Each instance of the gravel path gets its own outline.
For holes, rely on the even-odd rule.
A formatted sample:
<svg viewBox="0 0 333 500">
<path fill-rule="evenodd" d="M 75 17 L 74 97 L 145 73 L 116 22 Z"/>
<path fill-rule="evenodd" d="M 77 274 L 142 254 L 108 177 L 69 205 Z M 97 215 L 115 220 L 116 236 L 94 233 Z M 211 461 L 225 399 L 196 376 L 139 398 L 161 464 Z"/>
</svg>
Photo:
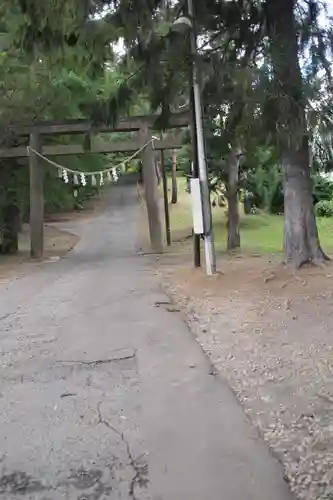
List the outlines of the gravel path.
<svg viewBox="0 0 333 500">
<path fill-rule="evenodd" d="M 305 500 L 333 500 L 333 345 L 332 330 L 333 310 L 332 306 L 333 290 L 331 271 L 305 271 L 296 277 L 287 275 L 282 268 L 262 274 L 262 262 L 256 258 L 256 263 L 250 262 L 250 270 L 242 269 L 241 280 L 234 262 L 221 261 L 221 268 L 227 272 L 210 282 L 197 273 L 172 272 L 166 267 L 160 267 L 165 290 L 184 312 L 189 326 L 218 371 L 225 377 L 242 403 L 244 409 L 284 466 L 285 475 L 298 498 Z M 270 263 L 268 268 L 274 269 L 274 264 Z"/>
</svg>

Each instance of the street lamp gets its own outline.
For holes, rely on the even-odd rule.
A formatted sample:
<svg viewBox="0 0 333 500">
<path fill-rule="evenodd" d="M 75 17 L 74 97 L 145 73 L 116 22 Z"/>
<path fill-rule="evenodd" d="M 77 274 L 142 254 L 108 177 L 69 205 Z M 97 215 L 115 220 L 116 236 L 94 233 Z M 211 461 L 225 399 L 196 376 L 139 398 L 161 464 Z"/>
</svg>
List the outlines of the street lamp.
<svg viewBox="0 0 333 500">
<path fill-rule="evenodd" d="M 193 117 L 196 140 L 199 179 L 200 179 L 204 228 L 204 242 L 206 270 L 206 275 L 212 275 L 216 273 L 216 260 L 213 235 L 212 226 L 212 216 L 208 183 L 207 165 L 203 129 L 203 119 L 201 95 L 198 79 L 196 63 L 194 61 L 191 73 L 192 97 L 192 105 L 194 109 Z M 187 0 L 188 17 L 182 16 L 175 20 L 172 27 L 173 31 L 182 33 L 190 31 L 190 47 L 191 55 L 195 58 L 197 51 L 197 39 L 195 29 L 193 22 L 194 17 L 193 0 Z"/>
</svg>

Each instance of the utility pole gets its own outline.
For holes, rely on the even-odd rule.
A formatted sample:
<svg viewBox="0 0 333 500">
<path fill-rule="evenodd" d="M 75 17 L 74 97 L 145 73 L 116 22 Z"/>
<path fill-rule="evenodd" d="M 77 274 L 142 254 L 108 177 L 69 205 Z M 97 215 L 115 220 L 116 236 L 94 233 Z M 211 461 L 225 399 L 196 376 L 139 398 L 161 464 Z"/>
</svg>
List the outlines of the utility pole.
<svg viewBox="0 0 333 500">
<path fill-rule="evenodd" d="M 201 187 L 203 215 L 204 223 L 204 239 L 205 257 L 206 271 L 207 275 L 212 275 L 216 273 L 216 260 L 213 235 L 212 226 L 212 216 L 208 183 L 207 168 L 203 128 L 203 118 L 201 96 L 200 86 L 199 85 L 196 64 L 194 60 L 192 70 L 193 105 L 194 109 L 194 127 L 196 134 L 198 170 Z M 194 59 L 197 54 L 197 40 L 195 26 L 195 20 L 193 4 L 193 0 L 187 0 L 188 13 L 192 26 L 190 33 L 190 39 L 191 55 Z"/>
<path fill-rule="evenodd" d="M 199 178 L 198 153 L 197 145 L 196 122 L 195 114 L 194 95 L 192 82 L 193 80 L 193 66 L 191 63 L 190 76 L 190 100 L 191 122 L 190 128 L 191 130 L 192 164 L 193 168 L 191 174 L 193 178 Z M 193 250 L 194 266 L 197 268 L 201 267 L 201 255 L 200 234 L 196 234 L 193 230 Z"/>
<path fill-rule="evenodd" d="M 163 190 L 164 205 L 165 223 L 166 237 L 167 245 L 170 246 L 171 244 L 171 240 L 170 217 L 169 211 L 168 196 L 168 189 L 166 171 L 164 150 L 161 150 L 161 170 L 162 174 Z"/>
</svg>

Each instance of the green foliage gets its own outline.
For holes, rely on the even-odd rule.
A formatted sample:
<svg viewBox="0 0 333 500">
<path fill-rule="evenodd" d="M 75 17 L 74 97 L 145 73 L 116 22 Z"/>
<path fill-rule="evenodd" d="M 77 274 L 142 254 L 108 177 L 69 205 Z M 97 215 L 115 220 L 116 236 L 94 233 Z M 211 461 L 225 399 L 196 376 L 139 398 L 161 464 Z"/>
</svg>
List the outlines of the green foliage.
<svg viewBox="0 0 333 500">
<path fill-rule="evenodd" d="M 319 201 L 331 201 L 333 198 L 333 183 L 324 177 L 319 174 L 313 175 L 313 197 L 315 206 Z"/>
<path fill-rule="evenodd" d="M 190 174 L 190 159 L 189 152 L 186 147 L 176 150 L 177 168 L 178 175 L 183 176 L 181 175 L 186 175 Z M 165 151 L 165 165 L 167 172 L 171 172 L 172 168 L 172 150 L 168 151 Z"/>
<path fill-rule="evenodd" d="M 251 194 L 251 202 L 258 208 L 266 210 L 272 214 L 282 214 L 284 211 L 284 199 L 282 178 L 279 167 L 274 166 L 266 167 L 262 165 L 248 171 L 246 180 L 244 186 Z M 318 202 L 325 201 L 331 201 L 333 198 L 333 183 L 319 174 L 313 175 L 313 197 L 315 206 Z"/>
<path fill-rule="evenodd" d="M 91 24 L 84 13 L 80 10 L 84 2 L 48 2 L 36 3 L 29 0 L 16 0 L 12 2 L 3 1 L 0 5 L 2 16 L 1 22 L 0 87 L 0 144 L 5 147 L 26 145 L 26 138 L 16 137 L 11 131 L 9 125 L 19 123 L 30 123 L 36 120 L 60 120 L 84 118 L 93 119 L 102 110 L 104 121 L 111 120 L 110 102 L 119 85 L 122 75 L 111 67 L 113 58 L 110 42 L 115 32 L 106 28 L 105 23 L 98 22 Z M 0 163 L 0 218 L 6 206 L 13 204 L 18 207 L 26 221 L 29 211 L 29 185 L 27 160 L 7 160 Z M 96 188 L 88 187 L 80 187 L 75 198 L 73 185 L 66 185 L 57 178 L 56 171 L 45 164 L 45 182 L 44 191 L 46 211 L 69 210 L 75 207 L 84 205 L 85 201 L 96 192 Z M 105 168 L 109 160 L 105 155 L 90 155 L 85 157 L 54 158 L 58 163 L 81 171 Z M 84 142 L 84 138 L 79 137 L 71 138 L 67 136 L 53 139 L 55 143 Z M 78 15 L 84 23 L 82 30 L 78 30 Z M 69 43 L 69 37 L 73 40 L 77 33 L 76 43 Z M 107 71 L 104 66 L 107 59 L 109 64 Z"/>
<path fill-rule="evenodd" d="M 332 201 L 324 200 L 318 202 L 315 206 L 315 212 L 318 217 L 332 217 L 333 215 L 333 205 Z"/>
<path fill-rule="evenodd" d="M 280 168 L 278 164 L 274 149 L 262 146 L 258 146 L 257 148 L 252 150 L 252 154 L 248 155 L 242 168 L 244 181 L 243 179 L 242 187 L 250 193 L 252 202 L 258 208 L 266 210 L 272 213 L 283 213 L 283 202 L 282 179 Z"/>
<path fill-rule="evenodd" d="M 269 213 L 278 215 L 283 214 L 284 210 L 284 196 L 282 179 L 281 178 L 275 179 L 270 188 L 269 191 L 268 206 L 267 206 Z"/>
<path fill-rule="evenodd" d="M 9 205 L 15 205 L 22 211 L 24 211 L 28 203 L 29 183 L 29 178 L 28 169 L 26 168 L 19 162 L 14 160 L 8 160 L 1 163 L 0 168 L 0 212 L 2 207 Z"/>
</svg>

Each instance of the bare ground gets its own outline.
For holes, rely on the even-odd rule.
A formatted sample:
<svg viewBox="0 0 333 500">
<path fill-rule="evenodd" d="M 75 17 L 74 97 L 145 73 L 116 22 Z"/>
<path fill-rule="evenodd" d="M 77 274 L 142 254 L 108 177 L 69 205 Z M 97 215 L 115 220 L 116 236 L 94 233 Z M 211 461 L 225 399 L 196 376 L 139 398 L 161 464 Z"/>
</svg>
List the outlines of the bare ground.
<svg viewBox="0 0 333 500">
<path fill-rule="evenodd" d="M 104 201 L 103 192 L 101 194 L 87 201 L 84 209 L 80 211 L 67 212 L 45 215 L 44 238 L 44 261 L 47 260 L 53 261 L 63 257 L 79 242 L 79 236 L 61 227 L 68 222 L 79 222 L 98 215 L 104 207 Z M 30 242 L 29 225 L 25 223 L 19 236 L 19 254 L 6 256 L 0 254 L 0 283 L 16 277 L 24 275 L 36 269 L 41 262 L 30 259 Z"/>
<path fill-rule="evenodd" d="M 44 260 L 57 260 L 67 254 L 77 244 L 79 237 L 75 234 L 58 228 L 58 223 L 66 222 L 74 218 L 83 217 L 82 215 L 71 214 L 67 214 L 60 217 L 52 217 L 51 221 L 44 226 Z M 0 255 L 0 283 L 13 278 L 23 275 L 38 267 L 41 262 L 30 259 L 30 242 L 29 225 L 25 224 L 19 236 L 19 252 L 15 255 Z"/>
<path fill-rule="evenodd" d="M 324 269 L 314 268 L 303 269 L 296 274 L 289 271 L 274 257 L 224 257 L 219 262 L 220 273 L 212 278 L 206 278 L 201 270 L 193 270 L 189 244 L 183 244 L 173 246 L 173 253 L 168 253 L 159 260 L 157 268 L 165 289 L 184 312 L 188 324 L 217 370 L 226 378 L 249 416 L 284 466 L 285 476 L 298 498 L 306 500 L 333 500 L 333 325 L 333 264 Z"/>
</svg>

